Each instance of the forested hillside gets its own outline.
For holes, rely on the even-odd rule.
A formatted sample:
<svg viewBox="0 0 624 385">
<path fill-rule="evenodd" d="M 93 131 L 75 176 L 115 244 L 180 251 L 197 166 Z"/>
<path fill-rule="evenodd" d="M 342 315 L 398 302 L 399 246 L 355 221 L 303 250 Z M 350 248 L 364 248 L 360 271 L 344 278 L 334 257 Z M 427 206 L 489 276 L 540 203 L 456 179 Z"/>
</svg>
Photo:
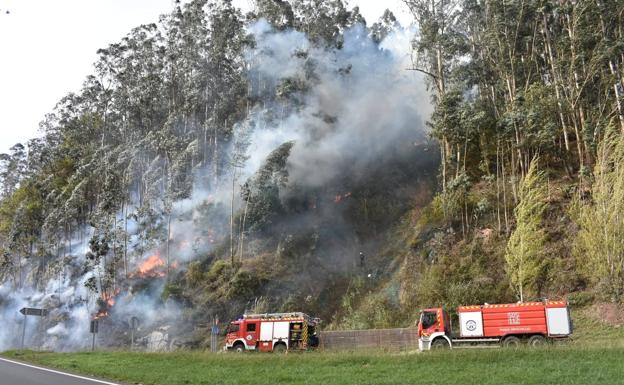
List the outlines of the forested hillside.
<svg viewBox="0 0 624 385">
<path fill-rule="evenodd" d="M 227 0 L 195 0 L 178 4 L 156 23 L 135 28 L 124 39 L 98 51 L 99 58 L 80 91 L 66 95 L 41 123 L 42 137 L 17 145 L 0 158 L 0 280 L 0 313 L 6 320 L 17 320 L 17 309 L 26 305 L 47 307 L 52 314 L 30 331 L 48 348 L 75 349 L 89 345 L 89 319 L 97 318 L 108 332 L 101 343 L 111 346 L 127 345 L 133 316 L 140 321 L 139 344 L 151 349 L 204 346 L 213 316 L 224 320 L 249 311 L 305 311 L 320 315 L 331 329 L 403 326 L 412 324 L 421 306 L 565 297 L 576 303 L 621 301 L 624 291 L 624 112 L 624 1 L 440 0 L 405 0 L 414 17 L 413 26 L 400 26 L 390 10 L 372 24 L 341 0 L 256 0 L 253 12 L 244 15 Z M 16 345 L 17 328 L 0 330 L 0 349 Z"/>
</svg>

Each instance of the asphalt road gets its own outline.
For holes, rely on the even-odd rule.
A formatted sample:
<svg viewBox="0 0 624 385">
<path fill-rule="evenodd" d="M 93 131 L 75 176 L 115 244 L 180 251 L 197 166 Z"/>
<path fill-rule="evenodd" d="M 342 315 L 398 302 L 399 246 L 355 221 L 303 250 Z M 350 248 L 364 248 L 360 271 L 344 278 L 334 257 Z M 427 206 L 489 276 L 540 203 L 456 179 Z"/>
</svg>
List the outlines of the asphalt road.
<svg viewBox="0 0 624 385">
<path fill-rule="evenodd" d="M 65 373 L 51 369 L 43 368 L 37 366 L 0 358 L 0 385 L 121 385 L 118 383 Z"/>
</svg>

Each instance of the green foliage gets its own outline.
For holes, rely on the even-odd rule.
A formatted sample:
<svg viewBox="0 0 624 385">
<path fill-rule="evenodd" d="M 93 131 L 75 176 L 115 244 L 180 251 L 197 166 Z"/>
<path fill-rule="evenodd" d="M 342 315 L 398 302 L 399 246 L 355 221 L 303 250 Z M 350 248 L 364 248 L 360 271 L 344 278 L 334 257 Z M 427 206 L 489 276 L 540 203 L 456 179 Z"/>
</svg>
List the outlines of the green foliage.
<svg viewBox="0 0 624 385">
<path fill-rule="evenodd" d="M 288 142 L 281 145 L 268 156 L 264 164 L 252 179 L 250 179 L 245 185 L 242 192 L 244 200 L 249 202 L 247 217 L 250 230 L 255 231 L 262 231 L 272 224 L 279 215 L 283 213 L 283 207 L 280 198 L 280 188 L 284 187 L 288 180 L 288 172 L 286 168 L 286 163 L 294 142 Z"/>
<path fill-rule="evenodd" d="M 595 296 L 593 293 L 586 291 L 578 291 L 580 292 L 575 292 L 568 295 L 567 298 L 568 303 L 573 307 L 578 308 L 589 305 L 595 301 Z"/>
<path fill-rule="evenodd" d="M 390 301 L 382 291 L 381 293 L 370 294 L 364 297 L 359 303 L 356 309 L 346 307 L 344 308 L 346 315 L 339 324 L 341 329 L 352 330 L 389 328 L 397 326 L 397 316 L 400 315 L 400 310 L 397 305 Z"/>
<path fill-rule="evenodd" d="M 600 291 L 614 300 L 621 300 L 624 295 L 624 214 L 624 148 L 624 137 L 619 133 L 611 133 L 601 143 L 594 172 L 594 181 L 592 185 L 591 200 L 587 201 L 577 201 L 577 215 L 576 220 L 580 228 L 576 244 L 576 257 L 585 275 Z"/>
<path fill-rule="evenodd" d="M 547 194 L 546 187 L 544 183 L 544 174 L 537 169 L 539 160 L 537 157 L 532 160 L 528 171 L 521 183 L 519 194 L 519 202 L 514 211 L 516 222 L 516 227 L 509 239 L 505 256 L 506 264 L 506 270 L 513 288 L 518 294 L 521 301 L 527 298 L 535 298 L 539 293 L 539 285 L 538 281 L 543 274 L 546 263 L 544 259 L 544 247 L 546 240 L 543 224 L 543 216 L 547 206 L 546 200 Z"/>
<path fill-rule="evenodd" d="M 175 284 L 169 283 L 164 287 L 162 294 L 161 292 L 161 298 L 163 301 L 167 301 L 169 299 L 176 300 L 174 301 L 182 302 L 183 296 L 183 288 Z"/>
<path fill-rule="evenodd" d="M 340 31 L 356 24 L 361 23 L 363 19 L 357 7 L 352 10 L 347 9 L 345 2 L 338 0 L 292 0 L 291 3 L 297 22 L 297 27 L 306 32 L 312 42 L 321 46 L 332 46 L 341 47 L 342 41 L 342 37 Z"/>
<path fill-rule="evenodd" d="M 332 326 L 341 329 L 354 330 L 358 330 L 380 328 L 388 328 L 397 325 L 401 314 L 398 301 L 392 299 L 392 292 L 387 290 L 374 290 L 374 283 L 367 278 L 357 277 L 359 278 L 352 279 L 348 290 L 342 298 L 339 314 L 343 314 L 341 318 L 335 320 Z"/>
<path fill-rule="evenodd" d="M 232 268 L 231 264 L 223 260 L 216 260 L 212 265 L 210 269 L 206 275 L 206 280 L 213 282 L 218 280 L 229 275 Z"/>
<path fill-rule="evenodd" d="M 506 280 L 501 280 L 499 274 L 500 261 L 495 258 L 496 254 L 479 256 L 475 253 L 481 253 L 485 251 L 473 245 L 467 245 L 455 250 L 449 250 L 432 265 L 423 267 L 419 278 L 412 294 L 412 300 L 421 307 L 433 307 L 444 306 L 451 310 L 460 305 L 503 302 L 509 298 Z M 413 311 L 418 310 L 408 305 Z"/>
<path fill-rule="evenodd" d="M 389 9 L 386 9 L 383 14 L 380 18 L 378 22 L 374 23 L 371 27 L 371 35 L 374 42 L 379 43 L 383 41 L 388 35 L 396 30 L 400 25 L 395 16 Z"/>
<path fill-rule="evenodd" d="M 443 223 L 446 217 L 446 213 L 453 212 L 457 210 L 456 206 L 456 202 L 451 199 L 448 199 L 448 195 L 444 194 L 439 194 L 434 197 L 432 202 L 428 205 L 422 213 L 419 219 L 419 223 L 422 223 L 423 225 L 430 224 L 434 225 Z"/>
<path fill-rule="evenodd" d="M 284 0 L 258 0 L 256 4 L 257 10 L 257 16 L 264 18 L 273 26 L 278 30 L 282 30 L 293 27 L 295 22 L 295 18 L 293 10 L 289 2 Z"/>
<path fill-rule="evenodd" d="M 227 295 L 229 299 L 249 299 L 253 298 L 262 284 L 262 280 L 258 276 L 258 275 L 252 272 L 244 270 L 239 270 L 229 283 L 229 289 Z"/>
<path fill-rule="evenodd" d="M 187 268 L 185 276 L 187 282 L 190 287 L 197 287 L 204 283 L 204 281 L 206 278 L 207 274 L 205 274 L 199 262 L 195 261 L 190 263 Z"/>
</svg>

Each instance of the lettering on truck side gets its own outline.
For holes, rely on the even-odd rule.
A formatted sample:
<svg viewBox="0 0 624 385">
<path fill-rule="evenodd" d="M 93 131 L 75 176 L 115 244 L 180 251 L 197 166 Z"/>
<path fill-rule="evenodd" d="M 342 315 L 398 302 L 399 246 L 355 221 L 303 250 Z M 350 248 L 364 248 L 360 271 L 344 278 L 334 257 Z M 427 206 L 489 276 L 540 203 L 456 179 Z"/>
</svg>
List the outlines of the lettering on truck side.
<svg viewBox="0 0 624 385">
<path fill-rule="evenodd" d="M 500 328 L 499 330 L 503 332 L 530 332 L 532 328 L 528 327 L 510 327 L 508 328 Z"/>
</svg>

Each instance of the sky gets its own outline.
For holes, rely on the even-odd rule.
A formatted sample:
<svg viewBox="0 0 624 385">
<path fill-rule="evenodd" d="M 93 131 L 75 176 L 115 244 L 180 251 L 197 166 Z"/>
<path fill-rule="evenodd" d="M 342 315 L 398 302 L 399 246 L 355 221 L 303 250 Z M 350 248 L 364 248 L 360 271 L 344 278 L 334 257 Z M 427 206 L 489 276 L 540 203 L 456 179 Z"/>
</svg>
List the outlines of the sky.
<svg viewBox="0 0 624 385">
<path fill-rule="evenodd" d="M 170 11 L 174 0 L 0 0 L 0 153 L 7 152 L 16 142 L 24 143 L 40 134 L 38 130 L 39 123 L 47 113 L 51 112 L 58 101 L 68 93 L 79 91 L 84 80 L 92 71 L 92 65 L 97 59 L 96 51 L 118 41 L 136 26 L 157 21 L 159 16 Z M 409 12 L 401 0 L 351 0 L 347 3 L 352 7 L 358 5 L 369 25 L 376 21 L 387 7 L 391 9 L 402 24 L 407 25 L 411 22 Z M 250 8 L 252 0 L 234 0 L 235 4 L 245 10 Z"/>
</svg>

